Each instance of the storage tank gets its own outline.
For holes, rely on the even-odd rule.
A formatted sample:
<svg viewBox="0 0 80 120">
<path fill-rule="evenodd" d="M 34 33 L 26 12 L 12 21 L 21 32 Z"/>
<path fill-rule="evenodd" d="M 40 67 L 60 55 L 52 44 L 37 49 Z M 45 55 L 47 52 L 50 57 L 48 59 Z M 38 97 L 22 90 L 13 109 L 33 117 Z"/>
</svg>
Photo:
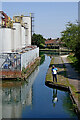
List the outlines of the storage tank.
<svg viewBox="0 0 80 120">
<path fill-rule="evenodd" d="M 0 38 L 1 40 L 0 39 L 2 46 L 2 48 L 0 44 L 0 48 L 1 47 L 3 54 L 5 52 L 6 53 L 11 52 L 12 47 L 11 44 L 11 28 L 0 28 L 0 32 L 2 32 L 0 34 L 2 34 L 2 38 Z"/>
<path fill-rule="evenodd" d="M 0 53 L 2 53 L 2 28 L 0 28 Z"/>
<path fill-rule="evenodd" d="M 26 45 L 24 44 L 26 44 L 25 41 L 25 28 L 23 27 L 21 27 L 21 44 L 23 49 Z"/>
<path fill-rule="evenodd" d="M 31 45 L 31 17 L 29 16 L 24 16 L 22 19 L 23 23 L 25 24 L 26 30 L 25 36 L 26 35 L 27 35 L 26 40 L 26 45 Z"/>
<path fill-rule="evenodd" d="M 11 51 L 15 50 L 14 49 L 14 29 L 12 27 L 11 34 Z"/>
<path fill-rule="evenodd" d="M 15 28 L 14 33 L 14 47 L 15 51 L 16 49 L 20 49 L 22 47 L 21 44 L 21 24 L 19 23 L 13 23 L 13 28 Z"/>
</svg>

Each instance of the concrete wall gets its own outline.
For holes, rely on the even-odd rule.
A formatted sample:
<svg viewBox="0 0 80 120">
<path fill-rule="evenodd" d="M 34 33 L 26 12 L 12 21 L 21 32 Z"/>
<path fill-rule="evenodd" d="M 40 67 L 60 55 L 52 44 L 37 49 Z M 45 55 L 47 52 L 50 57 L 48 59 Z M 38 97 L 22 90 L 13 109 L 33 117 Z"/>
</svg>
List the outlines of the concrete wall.
<svg viewBox="0 0 80 120">
<path fill-rule="evenodd" d="M 34 48 L 36 49 L 30 50 L 28 52 L 21 54 L 21 71 L 24 66 L 25 68 L 38 57 L 39 57 L 39 48 Z M 25 58 L 25 59 L 24 60 L 24 58 Z"/>
</svg>

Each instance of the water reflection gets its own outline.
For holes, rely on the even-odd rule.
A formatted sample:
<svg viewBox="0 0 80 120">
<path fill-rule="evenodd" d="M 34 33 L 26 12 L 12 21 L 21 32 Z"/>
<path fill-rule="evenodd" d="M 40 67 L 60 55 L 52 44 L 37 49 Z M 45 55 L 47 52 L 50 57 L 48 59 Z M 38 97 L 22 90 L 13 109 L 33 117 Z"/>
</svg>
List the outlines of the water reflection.
<svg viewBox="0 0 80 120">
<path fill-rule="evenodd" d="M 55 107 L 55 106 L 58 101 L 57 93 L 57 89 L 53 89 L 53 100 L 52 98 L 53 107 Z"/>
<path fill-rule="evenodd" d="M 32 96 L 33 92 L 32 89 L 32 85 L 39 71 L 39 67 L 37 67 L 33 73 L 32 73 L 28 79 L 27 78 L 28 83 L 25 82 L 24 85 L 16 87 L 12 87 L 8 88 L 9 87 L 3 88 L 2 89 L 2 93 L 3 91 L 2 96 L 2 106 L 3 104 L 2 111 L 2 117 L 5 118 L 20 118 L 21 116 L 22 110 L 26 104 L 27 106 L 32 105 Z"/>
<path fill-rule="evenodd" d="M 67 106 L 67 100 L 66 102 L 67 96 L 70 101 L 71 101 L 69 96 L 66 92 L 54 89 L 49 88 L 46 86 L 45 85 L 45 78 L 50 62 L 51 58 L 47 55 L 45 55 L 45 61 L 38 67 L 35 70 L 30 76 L 27 80 L 28 80 L 28 83 L 24 83 L 23 85 L 19 86 L 10 87 L 6 87 L 2 89 L 3 91 L 3 100 L 2 98 L 3 105 L 2 112 L 3 110 L 2 116 L 3 114 L 3 118 L 73 118 L 73 115 L 70 114 L 74 114 L 74 118 L 77 117 L 75 113 L 71 110 L 72 108 L 72 103 L 70 103 L 70 106 Z M 54 104 L 54 108 L 53 106 Z M 52 94 L 54 95 L 51 95 Z"/>
<path fill-rule="evenodd" d="M 47 51 L 40 51 L 40 55 L 45 54 L 47 54 L 49 56 L 53 55 L 56 56 L 62 55 L 66 55 L 70 53 L 69 51 L 63 52 L 59 52 Z"/>
</svg>

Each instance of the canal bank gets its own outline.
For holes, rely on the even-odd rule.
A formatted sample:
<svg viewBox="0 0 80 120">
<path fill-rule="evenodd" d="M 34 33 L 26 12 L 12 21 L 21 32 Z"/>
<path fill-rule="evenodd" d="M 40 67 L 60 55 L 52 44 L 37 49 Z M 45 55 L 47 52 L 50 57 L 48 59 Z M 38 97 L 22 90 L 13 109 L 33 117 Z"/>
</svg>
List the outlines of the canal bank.
<svg viewBox="0 0 80 120">
<path fill-rule="evenodd" d="M 68 90 L 72 99 L 72 101 L 75 103 L 73 103 L 75 107 L 76 112 L 79 114 L 80 112 L 80 101 L 79 86 L 80 82 L 79 84 L 79 79 L 78 72 L 77 74 L 75 70 L 73 70 L 73 69 L 69 63 L 67 59 L 67 55 L 66 55 L 64 56 L 53 57 L 50 64 L 46 77 L 45 84 L 49 86 L 54 87 L 58 89 L 61 89 Z M 58 68 L 58 76 L 57 74 L 58 79 L 57 83 L 55 82 L 53 83 L 52 73 L 51 69 L 53 64 Z"/>
<path fill-rule="evenodd" d="M 39 64 L 40 62 L 40 57 L 37 58 L 32 62 L 25 68 L 24 66 L 22 69 L 22 71 L 17 70 L 19 71 L 15 70 L 16 71 L 9 71 L 11 70 L 7 71 L 3 71 L 1 72 L 2 76 L 2 80 L 11 80 L 9 79 L 14 80 L 24 80 L 30 76 L 30 75 L 35 69 Z"/>
<path fill-rule="evenodd" d="M 46 75 L 51 59 L 50 55 L 44 54 L 45 57 L 42 58 L 44 58 L 44 62 L 43 60 L 37 68 L 36 66 L 36 68 L 26 80 L 29 83 L 23 82 L 25 83 L 20 86 L 12 86 L 10 87 L 6 86 L 2 88 L 2 117 L 5 118 L 55 118 L 63 119 L 67 118 L 71 119 L 77 119 L 77 116 L 75 112 L 74 113 L 73 105 L 68 92 L 56 89 L 50 88 L 45 85 L 45 79 Z M 54 101 L 55 97 L 56 96 L 58 100 L 56 101 Z"/>
<path fill-rule="evenodd" d="M 51 52 L 64 52 L 67 53 L 65 52 L 69 53 L 73 51 L 72 50 L 66 49 L 48 49 L 44 48 L 46 49 L 40 49 L 40 51 L 48 53 Z"/>
</svg>

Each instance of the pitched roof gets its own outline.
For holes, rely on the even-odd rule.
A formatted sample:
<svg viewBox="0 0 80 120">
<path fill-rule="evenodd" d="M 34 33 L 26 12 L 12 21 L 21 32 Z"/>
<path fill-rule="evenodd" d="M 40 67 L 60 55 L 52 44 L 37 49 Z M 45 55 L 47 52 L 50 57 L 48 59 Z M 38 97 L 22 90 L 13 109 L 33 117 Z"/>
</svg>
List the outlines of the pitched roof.
<svg viewBox="0 0 80 120">
<path fill-rule="evenodd" d="M 46 44 L 53 44 L 51 43 L 55 44 L 58 44 L 60 41 L 60 39 L 54 39 L 50 40 L 46 40 L 45 43 Z"/>
</svg>

